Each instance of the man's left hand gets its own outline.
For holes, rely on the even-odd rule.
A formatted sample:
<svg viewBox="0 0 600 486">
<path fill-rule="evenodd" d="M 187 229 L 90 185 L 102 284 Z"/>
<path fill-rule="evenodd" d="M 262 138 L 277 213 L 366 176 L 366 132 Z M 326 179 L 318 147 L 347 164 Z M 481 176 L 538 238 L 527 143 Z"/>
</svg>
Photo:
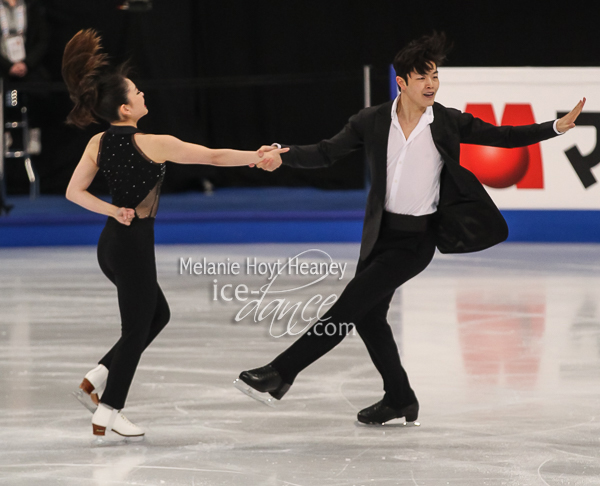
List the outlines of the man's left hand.
<svg viewBox="0 0 600 486">
<path fill-rule="evenodd" d="M 558 120 L 556 127 L 559 132 L 564 133 L 576 126 L 574 122 L 577 118 L 581 112 L 586 102 L 586 97 L 579 101 L 575 107 L 567 114 L 563 117 Z"/>
</svg>

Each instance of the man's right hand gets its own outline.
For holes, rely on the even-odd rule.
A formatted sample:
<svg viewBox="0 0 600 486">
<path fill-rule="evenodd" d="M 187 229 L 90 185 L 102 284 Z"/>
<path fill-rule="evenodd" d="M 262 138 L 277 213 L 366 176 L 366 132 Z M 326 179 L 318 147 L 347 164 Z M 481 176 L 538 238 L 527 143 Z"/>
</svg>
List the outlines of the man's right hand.
<svg viewBox="0 0 600 486">
<path fill-rule="evenodd" d="M 279 149 L 275 146 L 267 146 L 263 145 L 257 152 L 258 156 L 262 158 L 261 161 L 256 164 L 256 167 L 260 168 L 267 171 L 273 171 L 277 169 L 282 163 L 281 154 L 283 149 Z M 285 149 L 283 150 L 287 151 L 290 149 Z"/>
</svg>

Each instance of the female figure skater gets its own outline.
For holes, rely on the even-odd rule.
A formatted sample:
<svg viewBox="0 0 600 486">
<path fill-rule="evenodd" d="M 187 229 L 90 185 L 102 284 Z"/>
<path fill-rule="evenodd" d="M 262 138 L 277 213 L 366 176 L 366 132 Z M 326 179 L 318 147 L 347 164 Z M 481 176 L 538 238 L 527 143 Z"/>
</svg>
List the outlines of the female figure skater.
<svg viewBox="0 0 600 486">
<path fill-rule="evenodd" d="M 66 46 L 63 59 L 62 74 L 75 105 L 66 122 L 82 128 L 99 119 L 110 122 L 110 129 L 91 138 L 65 192 L 67 199 L 89 210 L 109 216 L 98 243 L 98 258 L 101 270 L 116 285 L 121 319 L 121 337 L 93 370 L 86 374 L 79 391 L 80 399 L 91 399 L 93 433 L 98 442 L 106 442 L 143 439 L 144 429 L 130 422 L 121 412 L 142 353 L 170 320 L 169 306 L 157 281 L 154 247 L 154 220 L 157 210 L 160 191 L 165 172 L 165 161 L 188 164 L 209 164 L 223 166 L 261 166 L 268 158 L 261 158 L 257 153 L 231 150 L 214 150 L 198 145 L 183 142 L 172 136 L 142 134 L 137 128 L 138 120 L 148 113 L 144 100 L 144 95 L 126 75 L 126 67 L 110 68 L 106 55 L 100 52 L 100 37 L 92 30 L 83 30 L 76 34 Z M 107 179 L 113 204 L 105 202 L 88 192 L 88 188 L 99 170 Z"/>
</svg>

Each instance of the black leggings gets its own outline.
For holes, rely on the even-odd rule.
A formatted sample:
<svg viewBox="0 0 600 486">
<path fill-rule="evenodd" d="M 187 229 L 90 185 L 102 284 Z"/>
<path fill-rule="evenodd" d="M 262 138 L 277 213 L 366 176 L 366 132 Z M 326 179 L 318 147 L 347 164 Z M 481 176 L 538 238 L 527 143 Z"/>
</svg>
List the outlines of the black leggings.
<svg viewBox="0 0 600 486">
<path fill-rule="evenodd" d="M 102 271 L 117 288 L 118 300 L 121 319 L 121 337 L 99 363 L 109 369 L 108 381 L 101 402 L 116 409 L 122 409 L 142 353 L 170 320 L 169 306 L 158 284 L 154 248 L 154 218 L 141 219 L 135 218 L 129 226 L 122 225 L 113 218 L 109 218 L 99 240 L 98 247 L 98 260 Z"/>
</svg>

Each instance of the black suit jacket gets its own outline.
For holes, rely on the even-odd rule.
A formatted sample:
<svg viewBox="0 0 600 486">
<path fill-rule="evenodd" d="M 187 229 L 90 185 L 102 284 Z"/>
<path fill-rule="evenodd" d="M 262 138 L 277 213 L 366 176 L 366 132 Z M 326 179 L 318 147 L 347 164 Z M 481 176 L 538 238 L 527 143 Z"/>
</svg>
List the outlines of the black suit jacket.
<svg viewBox="0 0 600 486">
<path fill-rule="evenodd" d="M 436 245 L 442 253 L 462 253 L 482 250 L 504 241 L 508 236 L 508 227 L 500 212 L 474 174 L 460 166 L 460 143 L 495 146 L 509 148 L 530 145 L 557 136 L 551 122 L 521 126 L 495 126 L 474 117 L 470 114 L 435 103 L 433 107 L 434 117 L 431 127 L 433 140 L 444 162 L 441 178 L 440 198 L 435 224 Z M 313 145 L 292 146 L 290 151 L 282 155 L 283 164 L 299 168 L 315 168 L 328 166 L 352 152 L 363 148 L 370 168 L 372 185 L 368 197 L 363 229 L 360 257 L 364 260 L 370 254 L 378 237 L 385 201 L 387 170 L 387 149 L 391 118 L 392 101 L 380 105 L 364 109 L 350 118 L 345 127 L 332 138 Z"/>
</svg>

